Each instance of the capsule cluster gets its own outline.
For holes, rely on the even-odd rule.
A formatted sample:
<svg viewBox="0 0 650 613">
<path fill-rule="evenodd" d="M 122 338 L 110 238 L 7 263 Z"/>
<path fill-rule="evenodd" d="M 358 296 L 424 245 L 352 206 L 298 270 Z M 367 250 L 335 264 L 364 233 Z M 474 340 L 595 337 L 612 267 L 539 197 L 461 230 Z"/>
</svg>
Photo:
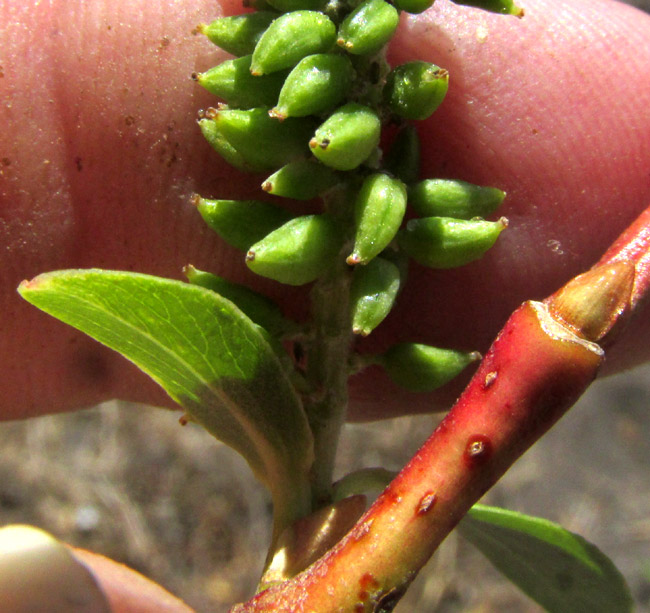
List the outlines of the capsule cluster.
<svg viewBox="0 0 650 613">
<path fill-rule="evenodd" d="M 413 61 L 391 68 L 385 60 L 385 48 L 397 28 L 400 12 L 420 13 L 430 7 L 434 0 L 256 0 L 256 11 L 221 19 L 198 28 L 215 44 L 235 57 L 193 77 L 220 100 L 219 105 L 201 112 L 198 124 L 207 141 L 225 160 L 240 170 L 266 174 L 260 188 L 268 194 L 295 200 L 322 199 L 323 209 L 318 214 L 292 215 L 283 206 L 264 201 L 240 201 L 194 198 L 202 217 L 226 242 L 246 252 L 246 264 L 253 272 L 289 285 L 305 285 L 328 275 L 346 261 L 350 277 L 350 330 L 361 337 L 370 334 L 390 312 L 404 283 L 409 258 L 432 268 L 450 268 L 467 264 L 492 247 L 507 221 L 485 221 L 505 197 L 500 190 L 448 179 L 419 179 L 419 143 L 416 129 L 407 121 L 427 119 L 444 101 L 450 78 L 446 70 L 425 61 Z M 420 391 L 437 387 L 459 372 L 476 355 L 409 344 L 397 346 L 377 359 L 398 384 Z M 269 322 L 271 335 L 286 331 L 264 301 L 253 299 L 248 289 L 242 308 L 256 323 Z M 193 270 L 188 279 L 218 291 L 223 287 L 235 304 L 242 297 L 229 285 Z M 386 126 L 393 132 L 393 139 L 383 137 Z"/>
</svg>

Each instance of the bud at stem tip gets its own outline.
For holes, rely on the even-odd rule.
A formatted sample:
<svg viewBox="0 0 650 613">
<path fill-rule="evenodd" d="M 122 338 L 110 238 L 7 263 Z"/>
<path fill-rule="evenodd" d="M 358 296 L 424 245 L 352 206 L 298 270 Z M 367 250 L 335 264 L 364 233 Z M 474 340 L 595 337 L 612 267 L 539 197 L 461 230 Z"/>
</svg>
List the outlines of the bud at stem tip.
<svg viewBox="0 0 650 613">
<path fill-rule="evenodd" d="M 620 261 L 598 267 L 574 278 L 546 301 L 551 314 L 584 338 L 593 342 L 600 342 L 628 310 L 635 277 L 635 267 L 631 262 Z"/>
</svg>

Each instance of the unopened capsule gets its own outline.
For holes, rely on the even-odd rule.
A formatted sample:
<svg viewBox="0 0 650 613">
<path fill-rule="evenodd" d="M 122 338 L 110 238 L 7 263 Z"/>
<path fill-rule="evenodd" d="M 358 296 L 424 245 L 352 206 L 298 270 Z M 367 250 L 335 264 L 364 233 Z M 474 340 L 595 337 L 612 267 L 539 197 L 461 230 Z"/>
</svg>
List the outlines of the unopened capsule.
<svg viewBox="0 0 650 613">
<path fill-rule="evenodd" d="M 292 67 L 308 55 L 325 52 L 329 50 L 335 42 L 336 34 L 336 28 L 333 22 L 324 14 L 314 11 L 302 10 L 284 14 L 275 20 L 264 33 L 257 44 L 253 52 L 251 71 L 253 75 L 261 75 Z"/>
<path fill-rule="evenodd" d="M 383 165 L 385 169 L 405 183 L 410 184 L 416 182 L 420 175 L 420 141 L 416 128 L 411 125 L 406 125 L 399 132 L 396 137 L 383 161 Z"/>
<path fill-rule="evenodd" d="M 449 76 L 447 71 L 433 64 L 421 61 L 412 61 L 396 67 L 389 74 L 383 91 L 385 101 L 392 112 L 407 119 L 414 120 L 422 120 L 428 118 L 438 107 L 444 99 L 448 89 Z"/>
<path fill-rule="evenodd" d="M 405 11 L 412 14 L 417 14 L 421 13 L 429 8 L 434 4 L 434 0 L 393 0 L 393 3 L 397 9 Z"/>
<path fill-rule="evenodd" d="M 290 118 L 283 122 L 279 122 L 269 117 L 267 110 L 262 107 L 248 110 L 213 110 L 208 113 L 208 121 L 214 121 L 215 129 L 244 160 L 252 170 L 276 169 L 293 160 L 303 156 L 308 152 L 307 145 L 310 136 L 313 132 L 314 122 L 308 118 Z"/>
<path fill-rule="evenodd" d="M 393 381 L 405 389 L 415 392 L 426 392 L 435 390 L 448 382 L 459 374 L 467 366 L 481 357 L 477 352 L 464 352 L 439 348 L 427 345 L 415 343 L 402 343 L 393 346 L 380 358 L 380 362 Z"/>
<path fill-rule="evenodd" d="M 350 298 L 352 329 L 355 335 L 368 336 L 385 318 L 392 308 L 400 288 L 400 272 L 397 266 L 391 262 L 381 257 L 375 257 L 367 266 L 355 267 L 350 292 Z"/>
<path fill-rule="evenodd" d="M 507 220 L 503 218 L 496 222 L 477 220 L 460 220 L 442 217 L 428 217 L 410 220 L 404 229 L 400 230 L 397 237 L 400 248 L 420 264 L 434 268 L 445 269 L 461 266 L 480 258 L 495 242 L 500 234 L 507 225 Z"/>
<path fill-rule="evenodd" d="M 312 152 L 322 163 L 339 170 L 352 170 L 369 158 L 379 144 L 381 125 L 378 115 L 369 107 L 355 103 L 348 103 L 337 110 L 318 128 L 309 143 Z"/>
<path fill-rule="evenodd" d="M 313 114 L 318 114 L 328 110 L 340 103 L 348 92 L 353 78 L 354 72 L 351 62 L 345 55 L 325 54 L 314 54 L 304 58 L 296 65 L 287 78 L 279 94 L 277 105 L 270 111 L 270 115 L 279 119 L 283 119 L 287 117 L 301 117 Z"/>
<path fill-rule="evenodd" d="M 341 247 L 341 231 L 335 222 L 326 214 L 301 216 L 291 220 L 252 246 L 246 255 L 246 262 L 249 268 L 257 274 L 290 285 L 301 285 L 312 282 L 325 273 L 334 264 L 336 256 Z"/>
<path fill-rule="evenodd" d="M 497 209 L 505 197 L 505 192 L 493 187 L 485 187 L 458 180 L 440 179 L 426 179 L 409 188 L 408 202 L 421 217 L 438 216 L 461 219 L 470 219 L 474 217 L 486 217 Z"/>
<path fill-rule="evenodd" d="M 454 3 L 469 6 L 479 8 L 484 10 L 501 14 L 513 15 L 519 17 L 523 17 L 524 13 L 523 9 L 515 4 L 512 0 L 454 0 Z"/>
<path fill-rule="evenodd" d="M 246 109 L 265 106 L 272 106 L 277 100 L 284 83 L 286 74 L 281 72 L 255 77 L 250 72 L 252 56 L 248 55 L 243 57 L 231 60 L 227 60 L 203 73 L 194 74 L 194 77 L 206 90 L 225 101 L 231 108 Z"/>
<path fill-rule="evenodd" d="M 262 170 L 262 168 L 256 167 L 247 162 L 243 155 L 234 148 L 221 133 L 214 120 L 204 117 L 198 121 L 199 126 L 204 137 L 211 147 L 225 159 L 229 164 L 242 171 L 251 171 Z"/>
<path fill-rule="evenodd" d="M 358 55 L 375 53 L 381 49 L 392 37 L 399 22 L 399 15 L 397 10 L 394 6 L 383 0 L 364 0 L 342 22 L 338 32 L 337 44 L 352 54 Z"/>
<path fill-rule="evenodd" d="M 191 284 L 206 288 L 217 293 L 233 303 L 255 323 L 261 326 L 271 334 L 278 336 L 293 328 L 294 324 L 284 317 L 278 305 L 269 298 L 252 290 L 246 286 L 232 282 L 205 271 L 198 270 L 193 266 L 189 265 L 182 270 Z"/>
<path fill-rule="evenodd" d="M 234 200 L 213 199 L 205 199 L 195 195 L 193 200 L 199 212 L 207 225 L 229 244 L 245 251 L 252 245 L 288 221 L 292 217 L 291 213 L 284 209 L 266 202 L 251 200 L 238 201 Z"/>
<path fill-rule="evenodd" d="M 340 182 L 339 174 L 330 168 L 313 160 L 300 160 L 287 164 L 266 179 L 262 184 L 262 189 L 270 194 L 300 200 L 306 200 L 314 198 Z"/>
<path fill-rule="evenodd" d="M 327 0 L 266 0 L 270 6 L 279 11 L 285 13 L 298 10 L 321 10 L 325 5 Z"/>
<path fill-rule="evenodd" d="M 235 56 L 242 56 L 251 54 L 263 33 L 279 15 L 270 11 L 259 11 L 240 15 L 220 18 L 209 24 L 203 24 L 199 27 L 199 31 L 208 37 L 211 42 Z"/>
<path fill-rule="evenodd" d="M 353 250 L 347 259 L 348 264 L 366 264 L 382 251 L 393 239 L 399 229 L 406 209 L 407 193 L 405 185 L 399 180 L 382 173 L 377 173 L 366 178 L 355 200 L 355 234 Z"/>
</svg>

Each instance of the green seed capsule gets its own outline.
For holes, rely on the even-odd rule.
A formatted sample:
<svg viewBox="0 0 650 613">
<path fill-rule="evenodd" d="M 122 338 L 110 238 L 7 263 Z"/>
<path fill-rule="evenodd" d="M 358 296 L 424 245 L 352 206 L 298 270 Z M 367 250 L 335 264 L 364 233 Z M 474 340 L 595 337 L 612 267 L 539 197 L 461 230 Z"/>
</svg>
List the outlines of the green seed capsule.
<svg viewBox="0 0 650 613">
<path fill-rule="evenodd" d="M 341 246 L 341 231 L 329 216 L 324 214 L 303 216 L 291 220 L 251 247 L 246 257 L 246 262 L 250 269 L 257 274 L 290 285 L 302 285 L 313 281 L 326 272 L 333 264 Z"/>
<path fill-rule="evenodd" d="M 391 246 L 383 251 L 380 257 L 391 262 L 398 268 L 400 276 L 400 291 L 405 285 L 408 279 L 409 263 L 409 256 L 402 251 L 395 244 L 395 247 Z"/>
<path fill-rule="evenodd" d="M 410 391 L 417 392 L 425 392 L 432 391 L 440 387 L 458 375 L 466 366 L 480 358 L 480 354 L 473 352 L 469 353 L 438 348 L 422 344 L 412 343 L 401 343 L 393 346 L 379 359 L 388 374 L 394 382 Z"/>
<path fill-rule="evenodd" d="M 222 110 L 208 109 L 206 113 L 207 119 L 214 122 L 216 131 L 242 158 L 250 169 L 257 171 L 279 168 L 285 164 L 306 154 L 309 137 L 313 132 L 314 122 L 307 118 L 291 118 L 281 123 L 269 117 L 267 110 L 262 108 L 247 110 Z"/>
<path fill-rule="evenodd" d="M 350 291 L 350 301 L 353 333 L 363 336 L 369 335 L 385 318 L 392 308 L 400 288 L 400 271 L 396 265 L 385 259 L 378 257 L 365 266 L 355 268 Z"/>
<path fill-rule="evenodd" d="M 336 43 L 350 53 L 355 55 L 370 54 L 377 52 L 391 39 L 399 21 L 399 15 L 396 8 L 383 0 L 364 0 L 341 22 Z"/>
<path fill-rule="evenodd" d="M 384 167 L 392 174 L 407 184 L 413 183 L 418 180 L 420 173 L 420 141 L 416 128 L 411 125 L 406 125 L 400 131 L 397 136 L 384 160 Z"/>
<path fill-rule="evenodd" d="M 419 61 L 412 61 L 397 67 L 389 73 L 383 92 L 385 102 L 393 113 L 410 120 L 423 120 L 430 116 L 443 101 L 448 89 L 449 75 L 447 71 L 427 62 Z"/>
<path fill-rule="evenodd" d="M 269 5 L 281 12 L 286 13 L 298 10 L 321 10 L 326 3 L 326 0 L 268 0 Z"/>
<path fill-rule="evenodd" d="M 204 137 L 213 148 L 218 153 L 230 164 L 236 168 L 243 171 L 250 171 L 261 170 L 253 167 L 246 161 L 242 154 L 237 151 L 223 136 L 219 130 L 215 121 L 204 117 L 198 121 L 199 126 Z"/>
<path fill-rule="evenodd" d="M 207 25 L 202 23 L 199 27 L 199 31 L 208 37 L 211 42 L 235 56 L 242 56 L 251 54 L 264 31 L 268 28 L 272 21 L 278 17 L 277 13 L 266 11 L 259 11 L 240 15 L 221 18 Z"/>
<path fill-rule="evenodd" d="M 251 76 L 250 69 L 252 54 L 239 58 L 225 61 L 203 73 L 192 75 L 206 90 L 225 101 L 232 108 L 247 109 L 264 106 L 272 106 L 277 100 L 283 85 L 286 74 L 282 72 L 275 73 L 258 77 Z"/>
<path fill-rule="evenodd" d="M 393 0 L 393 3 L 398 10 L 402 10 L 412 14 L 417 14 L 421 13 L 429 8 L 434 4 L 434 0 Z"/>
<path fill-rule="evenodd" d="M 333 22 L 325 15 L 319 12 L 303 10 L 284 14 L 275 20 L 263 34 L 253 52 L 251 71 L 253 75 L 261 75 L 292 67 L 305 56 L 328 51 L 334 43 L 336 36 L 336 28 Z"/>
<path fill-rule="evenodd" d="M 515 4 L 512 0 L 453 0 L 457 4 L 479 8 L 484 10 L 501 14 L 513 15 L 519 17 L 523 17 L 524 13 L 523 9 Z"/>
<path fill-rule="evenodd" d="M 257 11 L 274 11 L 273 7 L 265 0 L 242 0 L 242 7 L 247 8 L 253 9 Z"/>
<path fill-rule="evenodd" d="M 356 226 L 353 250 L 346 260 L 349 265 L 366 264 L 381 252 L 394 238 L 401 224 L 406 209 L 407 193 L 405 185 L 399 180 L 382 173 L 377 173 L 366 178 L 355 200 L 355 222 Z"/>
<path fill-rule="evenodd" d="M 323 192 L 341 182 L 339 175 L 328 167 L 312 160 L 301 160 L 287 164 L 263 182 L 262 189 L 268 193 L 278 196 L 300 200 L 308 200 L 316 197 Z"/>
<path fill-rule="evenodd" d="M 425 217 L 435 216 L 450 217 L 460 219 L 470 219 L 476 217 L 486 217 L 498 208 L 507 194 L 497 188 L 477 186 L 463 181 L 442 179 L 426 179 L 409 188 L 409 203 L 420 216 Z"/>
<path fill-rule="evenodd" d="M 350 61 L 345 55 L 321 54 L 315 54 L 303 58 L 290 73 L 283 85 L 277 105 L 269 114 L 281 120 L 287 117 L 299 117 L 321 113 L 330 109 L 339 103 L 348 92 L 355 74 Z"/>
<path fill-rule="evenodd" d="M 294 328 L 295 324 L 284 318 L 278 305 L 267 297 L 252 290 L 246 286 L 228 281 L 211 273 L 198 270 L 193 266 L 189 265 L 182 270 L 191 284 L 206 288 L 219 294 L 233 303 L 254 322 L 262 327 L 271 334 L 277 336 L 286 333 Z"/>
<path fill-rule="evenodd" d="M 337 110 L 317 129 L 314 136 L 309 142 L 312 153 L 323 163 L 335 169 L 347 171 L 355 168 L 369 158 L 379 144 L 381 125 L 378 115 L 371 108 L 355 103 L 348 103 Z"/>
<path fill-rule="evenodd" d="M 428 217 L 419 219 L 413 219 L 408 222 L 405 229 L 399 231 L 397 238 L 399 245 L 406 253 L 422 265 L 442 269 L 458 267 L 480 258 L 495 242 L 500 234 L 507 225 L 507 220 L 503 218 L 496 222 L 477 220 L 459 220 L 442 217 Z"/>
<path fill-rule="evenodd" d="M 290 212 L 269 203 L 252 200 L 239 201 L 233 200 L 215 200 L 205 199 L 195 194 L 193 201 L 206 224 L 229 244 L 239 249 L 246 251 L 252 245 L 274 230 L 281 226 L 293 217 Z"/>
</svg>

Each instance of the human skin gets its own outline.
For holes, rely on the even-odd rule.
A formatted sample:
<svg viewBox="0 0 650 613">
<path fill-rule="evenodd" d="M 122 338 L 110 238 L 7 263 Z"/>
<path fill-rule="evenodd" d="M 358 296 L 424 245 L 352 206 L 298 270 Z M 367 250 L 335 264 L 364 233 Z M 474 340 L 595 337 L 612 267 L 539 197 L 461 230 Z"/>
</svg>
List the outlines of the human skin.
<svg viewBox="0 0 650 613">
<path fill-rule="evenodd" d="M 244 175 L 230 168 L 205 144 L 193 120 L 198 110 L 216 102 L 189 79 L 190 72 L 211 66 L 224 57 L 192 29 L 197 23 L 219 16 L 214 2 L 178 3 L 115 2 L 83 4 L 0 1 L 2 49 L 0 164 L 0 281 L 2 393 L 0 415 L 13 418 L 85 407 L 112 397 L 170 405 L 163 393 L 123 359 L 26 304 L 14 291 L 20 281 L 48 270 L 83 267 L 131 270 L 181 279 L 181 266 L 189 263 L 253 285 L 277 297 L 289 314 L 305 314 L 306 292 L 262 280 L 247 272 L 241 254 L 223 244 L 205 227 L 188 199 L 193 192 L 223 197 L 259 196 L 261 176 Z M 391 48 L 393 64 L 417 57 L 448 68 L 451 75 L 449 96 L 430 120 L 420 124 L 423 147 L 423 176 L 456 177 L 505 189 L 509 196 L 499 212 L 511 221 L 498 244 L 482 261 L 453 271 L 436 272 L 414 267 L 398 308 L 365 345 L 366 350 L 380 349 L 397 340 L 415 340 L 442 346 L 484 350 L 509 313 L 525 299 L 542 297 L 588 266 L 650 200 L 650 145 L 648 17 L 629 7 L 598 0 L 564 3 L 530 0 L 524 20 L 494 15 L 441 2 L 425 15 L 404 22 Z M 415 410 L 443 409 L 459 389 L 417 397 L 397 390 L 375 369 L 352 380 L 352 417 L 378 417 Z M 613 370 L 641 362 L 649 355 L 650 329 L 647 317 L 641 317 L 607 365 Z M 227 15 L 239 10 L 233 3 L 222 6 Z"/>
<path fill-rule="evenodd" d="M 305 315 L 306 289 L 282 287 L 247 273 L 242 254 L 222 244 L 204 225 L 188 199 L 192 193 L 233 198 L 258 196 L 262 176 L 244 175 L 227 166 L 203 140 L 192 117 L 215 101 L 189 79 L 189 73 L 212 66 L 225 57 L 192 31 L 196 24 L 219 16 L 219 4 L 202 0 L 193 3 L 128 1 L 73 3 L 56 0 L 47 3 L 0 0 L 0 246 L 0 325 L 1 419 L 11 419 L 86 407 L 112 397 L 171 406 L 164 394 L 125 360 L 20 300 L 15 290 L 20 281 L 51 269 L 96 267 L 137 271 L 181 279 L 181 267 L 188 263 L 252 285 L 278 299 L 288 314 Z M 650 84 L 648 80 L 650 18 L 631 8 L 604 0 L 574 1 L 525 0 L 525 19 L 491 15 L 439 1 L 429 13 L 403 22 L 390 50 L 393 64 L 419 57 L 450 70 L 450 95 L 431 119 L 419 125 L 423 146 L 423 175 L 459 178 L 506 189 L 508 197 L 499 213 L 508 217 L 511 225 L 484 260 L 453 271 L 435 272 L 413 267 L 399 307 L 365 345 L 366 350 L 380 349 L 395 341 L 414 340 L 445 346 L 485 350 L 509 313 L 525 299 L 543 297 L 589 265 L 650 201 Z M 444 409 L 459 389 L 417 397 L 399 391 L 372 369 L 352 380 L 352 418 L 380 418 L 409 411 Z M 650 356 L 650 324 L 647 311 L 640 312 L 608 356 L 607 369 L 612 372 L 643 362 Z M 239 11 L 237 4 L 222 2 L 224 15 Z"/>
</svg>

